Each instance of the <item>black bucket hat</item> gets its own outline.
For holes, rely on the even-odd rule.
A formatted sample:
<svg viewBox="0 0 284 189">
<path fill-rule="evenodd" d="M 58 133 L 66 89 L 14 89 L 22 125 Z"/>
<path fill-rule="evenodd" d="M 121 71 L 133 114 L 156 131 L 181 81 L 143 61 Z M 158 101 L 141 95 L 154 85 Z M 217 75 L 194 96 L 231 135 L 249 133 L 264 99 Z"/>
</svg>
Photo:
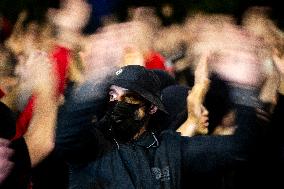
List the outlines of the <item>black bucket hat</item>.
<svg viewBox="0 0 284 189">
<path fill-rule="evenodd" d="M 142 66 L 136 65 L 129 65 L 121 68 L 117 71 L 116 71 L 115 75 L 111 81 L 110 84 L 122 87 L 135 92 L 150 102 L 155 105 L 162 111 L 166 113 L 168 113 L 167 112 L 162 102 L 160 97 L 161 91 L 161 83 L 158 77 L 153 71 L 149 70 Z"/>
</svg>

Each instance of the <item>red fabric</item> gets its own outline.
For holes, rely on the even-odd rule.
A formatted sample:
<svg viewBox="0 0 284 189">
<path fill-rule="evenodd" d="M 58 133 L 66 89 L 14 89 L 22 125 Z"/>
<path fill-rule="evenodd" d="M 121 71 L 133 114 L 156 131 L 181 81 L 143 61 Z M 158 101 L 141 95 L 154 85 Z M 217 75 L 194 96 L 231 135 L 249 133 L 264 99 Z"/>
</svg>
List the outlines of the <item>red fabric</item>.
<svg viewBox="0 0 284 189">
<path fill-rule="evenodd" d="M 66 48 L 58 46 L 57 45 L 51 55 L 54 61 L 54 70 L 58 80 L 57 93 L 59 97 L 60 94 L 64 94 L 67 73 L 69 62 L 70 54 L 70 50 Z M 16 125 L 16 133 L 14 139 L 20 138 L 26 132 L 33 113 L 33 108 L 36 97 L 32 95 L 24 109 L 20 114 L 17 120 Z"/>
<path fill-rule="evenodd" d="M 165 63 L 165 59 L 162 55 L 157 52 L 152 52 L 146 57 L 145 62 L 145 67 L 148 69 L 157 69 L 166 70 Z"/>
<path fill-rule="evenodd" d="M 0 100 L 4 95 L 5 97 L 5 94 L 0 88 Z"/>
<path fill-rule="evenodd" d="M 55 72 L 58 78 L 58 86 L 57 90 L 58 94 L 64 94 L 65 85 L 66 81 L 67 72 L 70 60 L 70 50 L 66 48 L 58 46 L 57 46 L 53 52 L 52 55 L 53 60 L 54 58 L 55 66 Z"/>
<path fill-rule="evenodd" d="M 33 111 L 33 107 L 35 100 L 35 96 L 33 95 L 29 100 L 27 105 L 26 105 L 24 109 L 20 114 L 16 122 L 16 133 L 14 139 L 20 138 L 26 131 L 28 127 L 30 120 L 32 116 Z"/>
<path fill-rule="evenodd" d="M 5 39 L 10 35 L 12 30 L 12 26 L 8 19 L 7 19 L 4 17 L 2 17 L 3 20 L 2 25 L 2 29 L 1 27 L 3 40 L 4 39 Z"/>
</svg>

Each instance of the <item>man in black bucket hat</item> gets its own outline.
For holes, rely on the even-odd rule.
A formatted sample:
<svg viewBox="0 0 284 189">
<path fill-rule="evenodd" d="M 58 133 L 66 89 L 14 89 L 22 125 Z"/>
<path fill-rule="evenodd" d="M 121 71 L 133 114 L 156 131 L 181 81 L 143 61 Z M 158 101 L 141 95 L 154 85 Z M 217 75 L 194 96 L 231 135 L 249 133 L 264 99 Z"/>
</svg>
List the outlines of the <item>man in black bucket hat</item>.
<svg viewBox="0 0 284 189">
<path fill-rule="evenodd" d="M 164 106 L 161 101 L 160 97 L 161 87 L 161 83 L 158 77 L 153 71 L 145 69 L 145 67 L 136 65 L 130 65 L 122 68 L 115 72 L 116 75 L 111 82 L 112 85 L 120 86 L 121 87 L 137 93 L 142 97 L 144 98 L 156 106 L 161 110 L 166 113 L 165 107 Z"/>
<path fill-rule="evenodd" d="M 103 130 L 108 129 L 109 133 L 114 140 L 118 140 L 115 142 L 128 142 L 139 137 L 141 135 L 147 130 L 151 130 L 148 126 L 149 120 L 152 114 L 156 113 L 158 109 L 166 113 L 167 113 L 163 104 L 160 99 L 161 83 L 157 75 L 153 71 L 145 69 L 145 67 L 136 65 L 128 65 L 116 71 L 115 75 L 110 82 L 111 85 L 109 93 L 110 97 L 109 102 L 113 105 L 101 122 L 103 126 Z"/>
<path fill-rule="evenodd" d="M 159 109 L 166 112 L 160 98 L 160 83 L 157 75 L 141 66 L 133 65 L 120 68 L 110 81 L 109 102 L 111 106 L 103 118 L 95 123 L 84 123 L 76 120 L 83 115 L 78 112 L 67 111 L 59 117 L 62 121 L 58 125 L 58 129 L 66 131 L 57 136 L 56 152 L 70 164 L 69 187 L 73 189 L 77 188 L 84 189 L 135 189 L 139 188 L 148 189 L 173 189 L 186 188 L 190 186 L 190 179 L 197 175 L 217 173 L 222 170 L 235 165 L 247 159 L 251 143 L 255 139 L 256 119 L 254 109 L 242 106 L 236 108 L 237 116 L 236 124 L 240 125 L 233 136 L 209 136 L 183 137 L 180 133 L 170 130 L 165 130 L 158 134 L 153 130 L 148 128 L 149 124 L 149 118 Z M 68 116 L 68 121 L 63 117 Z M 194 127 L 192 124 L 187 127 Z M 246 119 L 238 119 L 240 117 Z"/>
</svg>

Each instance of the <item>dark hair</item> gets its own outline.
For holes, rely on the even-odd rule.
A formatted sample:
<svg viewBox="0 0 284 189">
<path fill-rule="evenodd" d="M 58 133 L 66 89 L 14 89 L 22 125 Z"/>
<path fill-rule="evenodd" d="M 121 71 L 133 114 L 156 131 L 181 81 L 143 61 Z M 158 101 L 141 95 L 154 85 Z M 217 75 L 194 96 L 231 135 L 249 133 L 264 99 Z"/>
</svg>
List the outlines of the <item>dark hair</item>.
<svg viewBox="0 0 284 189">
<path fill-rule="evenodd" d="M 213 132 L 215 128 L 221 121 L 224 115 L 226 115 L 232 108 L 233 110 L 233 104 L 229 94 L 229 87 L 227 83 L 216 75 L 212 75 L 210 78 L 211 81 L 210 86 L 205 98 L 204 104 L 207 109 L 209 112 L 209 123 L 210 121 L 209 128 L 209 134 Z"/>
<path fill-rule="evenodd" d="M 163 70 L 157 69 L 153 69 L 152 71 L 157 75 L 161 83 L 161 90 L 162 90 L 167 87 L 172 85 L 176 85 L 177 83 L 177 82 L 174 77 L 169 74 L 169 73 Z"/>
<path fill-rule="evenodd" d="M 161 94 L 161 98 L 164 105 L 166 109 L 169 114 L 166 114 L 161 111 L 157 111 L 157 113 L 151 117 L 150 123 L 157 132 L 167 129 L 171 129 L 176 130 L 187 118 L 187 97 L 189 89 L 189 87 L 182 85 L 170 85 L 162 90 Z"/>
<path fill-rule="evenodd" d="M 135 92 L 137 93 L 150 102 L 155 105 L 161 110 L 167 113 L 163 104 L 162 103 L 160 96 L 161 90 L 161 83 L 159 77 L 151 70 L 147 70 L 145 67 L 136 65 L 129 65 L 123 67 L 116 72 L 116 74 L 110 82 L 110 84 L 122 87 Z"/>
<path fill-rule="evenodd" d="M 0 77 L 7 76 L 14 77 L 15 75 L 15 69 L 17 61 L 15 56 L 10 49 L 6 48 L 4 45 L 0 44 L 0 55 L 4 56 L 5 57 L 5 61 L 1 61 L 0 64 Z"/>
</svg>

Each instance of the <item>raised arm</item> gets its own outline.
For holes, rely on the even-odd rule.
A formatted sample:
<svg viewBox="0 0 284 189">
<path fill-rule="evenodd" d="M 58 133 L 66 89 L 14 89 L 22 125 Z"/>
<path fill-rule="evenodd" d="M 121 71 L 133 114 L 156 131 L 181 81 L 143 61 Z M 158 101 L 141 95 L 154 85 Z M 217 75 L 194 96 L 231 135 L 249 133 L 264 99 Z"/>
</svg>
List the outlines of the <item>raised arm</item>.
<svg viewBox="0 0 284 189">
<path fill-rule="evenodd" d="M 256 113 L 255 108 L 249 105 L 243 104 L 239 105 L 236 101 L 234 107 L 236 113 L 236 117 L 235 124 L 238 125 L 234 135 L 226 136 L 203 136 L 185 137 L 183 138 L 182 153 L 184 166 L 187 171 L 191 171 L 195 174 L 213 172 L 217 171 L 234 166 L 243 161 L 247 161 L 257 144 L 260 134 L 259 135 L 261 129 Z M 202 103 L 202 99 L 203 93 L 207 90 L 201 90 L 201 88 L 199 93 L 200 97 L 195 99 L 201 99 L 199 102 L 199 107 Z M 233 82 L 235 78 L 227 78 L 227 81 L 232 81 Z M 247 86 L 247 81 L 243 81 L 242 85 Z M 193 125 L 198 125 L 198 121 L 196 121 Z M 193 108 L 197 110 L 194 106 L 188 108 Z M 231 70 L 231 74 L 233 74 L 233 70 Z M 189 112 L 189 119 L 191 112 Z"/>
<path fill-rule="evenodd" d="M 52 73 L 51 65 L 46 53 L 36 51 L 31 54 L 28 59 L 26 65 L 30 73 L 29 74 L 28 79 L 30 83 L 33 87 L 33 91 L 36 95 L 36 97 L 33 116 L 28 129 L 24 137 L 29 153 L 32 167 L 34 166 L 47 156 L 50 153 L 54 146 L 55 130 L 57 111 L 57 101 L 55 95 L 55 88 L 56 81 L 54 72 Z"/>
<path fill-rule="evenodd" d="M 195 73 L 195 81 L 194 85 L 192 89 L 188 94 L 187 101 L 188 117 L 186 121 L 177 129 L 177 132 L 180 132 L 182 136 L 193 136 L 200 130 L 202 126 L 200 120 L 201 122 L 202 105 L 209 86 L 210 81 L 208 78 L 208 64 L 207 60 L 208 58 L 208 54 L 203 54 L 205 55 L 202 55 L 200 60 L 196 68 Z"/>
<path fill-rule="evenodd" d="M 28 59 L 25 66 L 28 68 L 27 81 L 37 96 L 34 107 L 34 113 L 28 129 L 24 137 L 11 141 L 9 146 L 5 145 L 5 141 L 1 143 L 1 138 L 0 141 L 0 178 L 2 174 L 2 182 L 1 188 L 22 188 L 28 185 L 31 168 L 35 166 L 46 157 L 50 153 L 54 146 L 54 138 L 57 110 L 57 103 L 54 92 L 55 80 L 51 71 L 51 63 L 50 65 L 46 54 L 41 52 L 32 52 Z M 1 115 L 13 115 L 13 113 L 8 106 L 3 103 L 0 105 Z M 6 123 L 11 127 L 15 126 L 15 121 Z M 11 150 L 14 153 L 10 156 Z"/>
<path fill-rule="evenodd" d="M 96 128 L 96 122 L 101 118 L 104 113 L 105 105 L 105 96 L 93 96 L 89 93 L 96 93 L 93 90 L 95 86 L 86 83 L 78 88 L 70 89 L 71 93 L 65 96 L 65 101 L 64 105 L 60 107 L 58 114 L 56 134 L 55 153 L 59 157 L 69 161 L 79 161 L 85 158 L 92 158 L 101 150 L 105 148 L 104 145 L 106 140 L 100 133 Z M 92 151 L 89 151 L 91 147 Z"/>
<path fill-rule="evenodd" d="M 185 137 L 183 142 L 182 149 L 182 153 L 185 170 L 189 171 L 193 171 L 194 174 L 215 172 L 238 165 L 241 162 L 247 161 L 252 153 L 257 144 L 259 133 L 260 127 L 257 120 L 255 109 L 251 107 L 240 105 L 236 105 L 236 123 L 238 127 L 233 135 L 223 136 L 213 136 L 213 135 L 189 137 Z"/>
</svg>

